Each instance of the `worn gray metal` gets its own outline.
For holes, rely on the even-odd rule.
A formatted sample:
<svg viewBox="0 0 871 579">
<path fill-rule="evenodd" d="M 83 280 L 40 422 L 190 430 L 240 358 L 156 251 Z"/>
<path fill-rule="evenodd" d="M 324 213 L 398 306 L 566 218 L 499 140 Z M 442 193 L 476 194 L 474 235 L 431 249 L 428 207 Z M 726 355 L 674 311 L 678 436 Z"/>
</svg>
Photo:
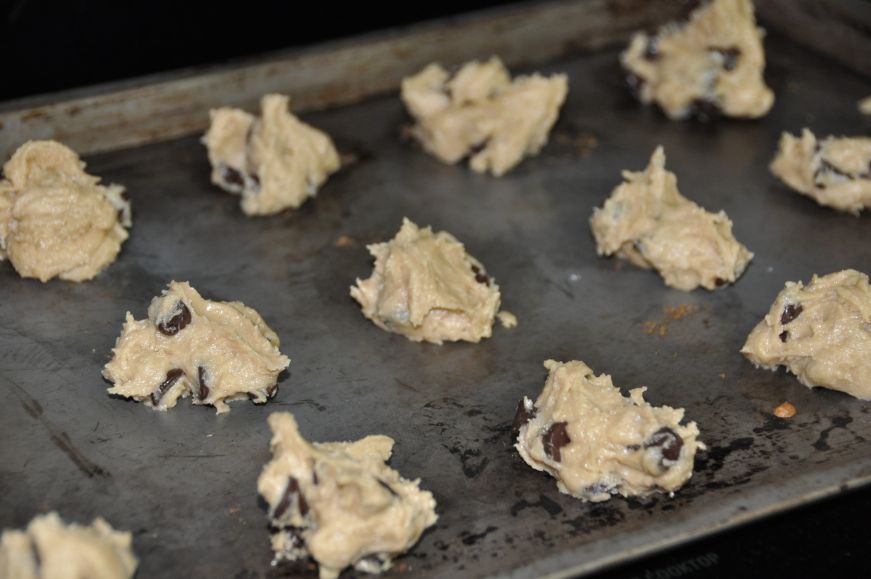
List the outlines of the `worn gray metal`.
<svg viewBox="0 0 871 579">
<path fill-rule="evenodd" d="M 553 138 L 543 153 L 500 180 L 442 165 L 396 137 L 405 115 L 393 96 L 305 117 L 362 160 L 328 182 L 317 198 L 298 211 L 256 220 L 242 216 L 235 198 L 210 186 L 205 151 L 194 137 L 88 158 L 90 171 L 127 186 L 134 202 L 134 227 L 118 261 L 91 283 L 77 284 L 20 280 L 6 263 L 0 268 L 0 527 L 22 526 L 36 513 L 55 508 L 72 521 L 104 516 L 116 527 L 133 530 L 143 578 L 282 577 L 286 569 L 271 569 L 266 518 L 256 499 L 256 477 L 269 458 L 266 416 L 272 411 L 294 411 L 305 435 L 314 440 L 343 440 L 381 432 L 398 440 L 392 465 L 436 494 L 440 520 L 403 561 L 415 577 L 558 577 L 579 574 L 870 481 L 871 405 L 838 393 L 808 390 L 787 374 L 757 371 L 736 352 L 784 283 L 847 267 L 871 270 L 871 229 L 868 215 L 858 218 L 825 209 L 781 186 L 766 170 L 781 130 L 808 126 L 821 133 L 857 133 L 863 125 L 854 103 L 871 90 L 868 82 L 784 40 L 769 38 L 769 78 L 779 100 L 769 116 L 757 122 L 673 123 L 633 102 L 623 90 L 614 51 L 558 62 L 546 70 L 568 72 L 572 89 Z M 545 358 L 582 359 L 625 389 L 646 384 L 651 403 L 684 406 L 710 448 L 697 457 L 695 477 L 676 496 L 588 505 L 558 493 L 553 480 L 528 468 L 511 448 L 508 432 L 517 399 L 541 391 Z M 166 414 L 107 396 L 100 374 L 128 309 L 141 318 L 150 299 L 171 279 L 188 280 L 208 298 L 240 300 L 257 309 L 277 332 L 293 362 L 276 400 L 264 408 L 237 402 L 228 416 L 185 403 Z M 363 318 L 347 287 L 372 269 L 363 244 L 392 237 L 404 216 L 455 234 L 498 280 L 505 307 L 518 316 L 520 326 L 479 344 L 425 345 L 385 333 Z M 687 294 L 666 288 L 655 274 L 596 256 L 586 219 L 620 180 L 621 168 L 642 169 L 656 144 L 663 144 L 683 193 L 711 210 L 725 209 L 735 222 L 735 233 L 757 256 L 736 286 Z M 699 311 L 679 321 L 668 320 L 662 308 L 679 304 L 697 305 Z M 771 410 L 786 399 L 799 408 L 789 421 L 772 418 Z M 644 322 L 667 323 L 667 336 L 646 333 Z M 348 247 L 334 245 L 343 234 L 355 241 Z"/>
<path fill-rule="evenodd" d="M 0 157 L 8 156 L 25 140 L 36 138 L 56 138 L 83 153 L 112 150 L 197 133 L 208 125 L 208 109 L 224 105 L 254 107 L 263 93 L 278 92 L 292 95 L 295 110 L 311 110 L 346 104 L 398 88 L 401 78 L 436 60 L 449 66 L 473 57 L 485 58 L 498 53 L 508 65 L 540 64 L 572 51 L 593 50 L 623 42 L 634 30 L 665 22 L 685 9 L 680 3 L 663 0 L 560 0 L 520 4 L 423 24 L 406 29 L 283 52 L 233 66 L 207 71 L 185 71 L 73 91 L 67 94 L 47 95 L 0 104 Z"/>
</svg>

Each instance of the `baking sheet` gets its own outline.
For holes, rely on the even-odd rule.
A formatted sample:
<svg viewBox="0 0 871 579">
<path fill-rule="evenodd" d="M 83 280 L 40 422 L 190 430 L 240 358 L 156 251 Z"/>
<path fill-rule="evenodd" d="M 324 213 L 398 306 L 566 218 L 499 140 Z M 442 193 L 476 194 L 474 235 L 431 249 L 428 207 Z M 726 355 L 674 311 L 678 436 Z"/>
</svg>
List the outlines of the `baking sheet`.
<svg viewBox="0 0 871 579">
<path fill-rule="evenodd" d="M 423 577 L 554 577 L 580 574 L 871 480 L 871 406 L 840 393 L 808 390 L 786 373 L 757 371 L 736 352 L 785 282 L 850 267 L 871 270 L 871 230 L 867 216 L 857 218 L 824 209 L 782 187 L 766 170 L 781 129 L 853 134 L 871 129 L 856 111 L 855 101 L 871 92 L 871 83 L 775 36 L 767 40 L 770 83 L 779 98 L 770 116 L 757 122 L 673 123 L 631 101 L 622 85 L 614 51 L 568 59 L 542 70 L 568 72 L 572 89 L 548 148 L 501 180 L 474 174 L 462 167 L 445 166 L 398 139 L 398 127 L 407 120 L 398 99 L 390 97 L 304 117 L 361 160 L 329 182 L 303 209 L 268 218 L 246 219 L 233 198 L 210 185 L 205 150 L 195 137 L 87 158 L 90 172 L 126 186 L 134 202 L 134 227 L 118 261 L 92 282 L 80 285 L 19 279 L 7 263 L 0 266 L 0 492 L 0 527 L 20 527 L 39 511 L 58 510 L 66 519 L 84 522 L 100 514 L 118 528 L 132 530 L 142 578 L 315 576 L 301 568 L 271 567 L 266 517 L 256 498 L 256 477 L 269 458 L 267 414 L 291 410 L 311 440 L 346 440 L 381 432 L 397 439 L 392 465 L 435 494 L 440 520 L 389 575 Z M 676 496 L 588 505 L 558 493 L 553 480 L 527 467 L 512 448 L 508 432 L 518 398 L 538 395 L 545 379 L 543 359 L 581 359 L 625 389 L 646 384 L 651 403 L 684 406 L 711 450 L 697 455 L 695 476 Z M 282 339 L 282 351 L 294 360 L 275 400 L 265 407 L 239 402 L 223 417 L 184 401 L 166 414 L 107 396 L 100 373 L 128 310 L 142 318 L 149 301 L 170 279 L 187 280 L 209 299 L 240 300 L 257 309 Z M 393 237 L 403 217 L 455 234 L 499 282 L 505 308 L 517 314 L 519 325 L 480 344 L 419 345 L 380 330 L 363 318 L 347 289 L 372 270 L 365 244 Z M 735 235 L 757 255 L 737 286 L 687 293 L 666 288 L 656 274 L 597 257 L 586 220 L 620 180 L 621 169 L 643 169 L 656 144 L 663 144 L 682 192 L 710 210 L 725 209 L 735 223 Z M 786 399 L 799 408 L 788 422 L 771 417 L 771 410 Z M 699 309 L 681 320 L 671 320 L 664 309 L 682 304 Z M 336 246 L 342 235 L 353 243 Z"/>
</svg>

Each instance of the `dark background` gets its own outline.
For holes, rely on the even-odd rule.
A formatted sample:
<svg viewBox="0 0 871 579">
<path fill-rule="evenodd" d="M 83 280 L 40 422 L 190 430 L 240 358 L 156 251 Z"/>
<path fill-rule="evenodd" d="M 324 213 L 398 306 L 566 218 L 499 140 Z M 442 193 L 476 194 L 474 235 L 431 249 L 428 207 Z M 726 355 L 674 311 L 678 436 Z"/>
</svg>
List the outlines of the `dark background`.
<svg viewBox="0 0 871 579">
<path fill-rule="evenodd" d="M 0 88 L 0 101 L 195 66 L 214 65 L 285 48 L 296 47 L 508 3 L 491 0 L 393 4 L 388 11 L 382 4 L 359 2 L 345 6 L 321 3 L 300 11 L 300 2 L 271 2 L 249 0 L 223 8 L 216 3 L 157 0 L 142 3 L 75 0 L 52 2 L 45 0 L 0 0 L 0 50 L 5 57 L 5 73 Z M 871 577 L 871 562 L 867 553 L 871 540 L 868 523 L 871 518 L 871 491 L 866 488 L 740 528 L 602 574 L 609 579 L 673 577 Z M 700 558 L 717 563 L 707 567 L 692 563 Z"/>
</svg>

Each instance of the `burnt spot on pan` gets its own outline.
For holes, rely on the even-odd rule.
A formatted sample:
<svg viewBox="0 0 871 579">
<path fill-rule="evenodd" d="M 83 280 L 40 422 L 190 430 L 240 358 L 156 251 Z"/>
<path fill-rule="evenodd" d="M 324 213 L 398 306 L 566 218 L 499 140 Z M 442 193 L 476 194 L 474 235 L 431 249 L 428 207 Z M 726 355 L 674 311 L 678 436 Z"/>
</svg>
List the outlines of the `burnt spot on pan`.
<svg viewBox="0 0 871 579">
<path fill-rule="evenodd" d="M 831 447 L 828 442 L 831 432 L 837 429 L 847 429 L 847 427 L 853 420 L 853 418 L 849 416 L 837 416 L 831 418 L 831 425 L 820 432 L 818 438 L 812 445 L 815 449 L 821 452 L 831 450 Z"/>
<path fill-rule="evenodd" d="M 464 545 L 469 546 L 475 545 L 477 542 L 499 529 L 495 526 L 489 525 L 484 531 L 477 533 L 472 533 L 469 531 L 464 531 L 460 533 L 459 537 Z"/>
</svg>

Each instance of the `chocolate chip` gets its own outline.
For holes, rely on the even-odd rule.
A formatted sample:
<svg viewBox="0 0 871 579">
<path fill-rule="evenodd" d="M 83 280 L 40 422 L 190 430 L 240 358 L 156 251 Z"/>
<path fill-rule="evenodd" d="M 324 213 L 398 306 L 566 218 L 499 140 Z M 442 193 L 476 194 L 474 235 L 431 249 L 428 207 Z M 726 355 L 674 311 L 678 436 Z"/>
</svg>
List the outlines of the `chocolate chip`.
<svg viewBox="0 0 871 579">
<path fill-rule="evenodd" d="M 713 52 L 719 53 L 722 57 L 722 65 L 724 70 L 729 71 L 733 71 L 737 66 L 742 51 L 738 47 L 718 48 L 712 47 L 708 49 Z"/>
<path fill-rule="evenodd" d="M 471 157 L 476 155 L 485 149 L 489 143 L 489 139 L 485 139 L 481 141 L 470 146 L 467 153 L 467 156 Z"/>
<path fill-rule="evenodd" d="M 567 431 L 567 422 L 558 422 L 551 425 L 549 429 L 542 435 L 542 441 L 545 453 L 558 462 L 561 461 L 561 448 L 572 442 Z"/>
<path fill-rule="evenodd" d="M 272 399 L 277 394 L 279 387 L 277 383 L 266 389 L 266 393 L 267 399 Z"/>
<path fill-rule="evenodd" d="M 166 375 L 166 378 L 151 395 L 151 398 L 153 405 L 157 406 L 164 395 L 184 374 L 183 369 L 175 368 L 168 371 Z"/>
<path fill-rule="evenodd" d="M 121 199 L 128 202 L 130 201 L 130 197 L 126 190 L 124 192 L 123 190 L 120 194 Z"/>
<path fill-rule="evenodd" d="M 383 481 L 379 479 L 376 479 L 378 483 L 394 497 L 399 497 L 399 494 L 389 485 Z"/>
<path fill-rule="evenodd" d="M 718 277 L 716 277 L 714 281 L 715 285 L 715 286 L 719 287 L 723 286 L 726 282 L 726 280 L 722 278 Z"/>
<path fill-rule="evenodd" d="M 690 105 L 690 115 L 698 120 L 702 122 L 708 122 L 716 119 L 721 116 L 721 110 L 717 102 L 711 99 L 695 99 Z"/>
<path fill-rule="evenodd" d="M 490 278 L 475 265 L 471 265 L 471 269 L 475 276 L 475 281 L 481 284 L 483 284 L 489 287 L 490 285 Z"/>
<path fill-rule="evenodd" d="M 308 513 L 309 509 L 308 505 L 303 495 L 300 491 L 299 485 L 297 479 L 293 477 L 289 477 L 283 496 L 273 512 L 272 518 L 277 519 L 284 515 L 290 506 L 292 499 L 296 496 L 300 513 L 303 517 Z"/>
<path fill-rule="evenodd" d="M 784 309 L 780 318 L 780 323 L 784 325 L 788 324 L 797 318 L 803 311 L 803 306 L 799 304 L 797 305 L 791 304 L 787 304 Z"/>
<path fill-rule="evenodd" d="M 649 37 L 644 50 L 643 55 L 644 59 L 650 61 L 654 61 L 660 58 L 660 55 L 658 47 L 658 37 Z"/>
<path fill-rule="evenodd" d="M 256 174 L 252 174 L 251 177 L 253 184 L 252 190 L 257 193 L 259 193 L 261 188 L 261 184 L 259 176 Z"/>
<path fill-rule="evenodd" d="M 235 185 L 240 187 L 244 185 L 244 178 L 241 172 L 229 166 L 222 164 L 220 167 L 221 177 L 224 182 L 231 185 Z"/>
<path fill-rule="evenodd" d="M 512 427 L 512 438 L 515 439 L 519 436 L 520 430 L 527 423 L 534 418 L 537 413 L 535 407 L 527 408 L 525 403 L 525 399 L 521 399 L 518 403 L 516 412 Z"/>
<path fill-rule="evenodd" d="M 683 439 L 669 427 L 662 427 L 652 435 L 644 444 L 645 448 L 661 447 L 661 451 L 663 459 L 671 461 L 675 461 L 679 458 L 682 447 L 684 443 Z"/>
<path fill-rule="evenodd" d="M 599 482 L 588 486 L 584 489 L 586 493 L 591 494 L 600 494 L 610 492 L 612 486 L 604 482 Z"/>
<path fill-rule="evenodd" d="M 202 400 L 206 399 L 208 397 L 210 390 L 206 383 L 206 372 L 204 366 L 198 366 L 198 381 L 200 386 L 199 391 L 199 399 Z"/>
<path fill-rule="evenodd" d="M 779 335 L 780 340 L 785 343 L 787 341 L 789 334 L 788 330 L 783 330 Z"/>
<path fill-rule="evenodd" d="M 633 72 L 627 72 L 626 79 L 626 84 L 633 97 L 640 98 L 641 92 L 647 80 Z"/>
<path fill-rule="evenodd" d="M 180 300 L 175 307 L 175 313 L 168 321 L 158 324 L 158 330 L 165 335 L 172 336 L 176 334 L 187 326 L 191 321 L 191 313 L 187 306 Z"/>
</svg>

